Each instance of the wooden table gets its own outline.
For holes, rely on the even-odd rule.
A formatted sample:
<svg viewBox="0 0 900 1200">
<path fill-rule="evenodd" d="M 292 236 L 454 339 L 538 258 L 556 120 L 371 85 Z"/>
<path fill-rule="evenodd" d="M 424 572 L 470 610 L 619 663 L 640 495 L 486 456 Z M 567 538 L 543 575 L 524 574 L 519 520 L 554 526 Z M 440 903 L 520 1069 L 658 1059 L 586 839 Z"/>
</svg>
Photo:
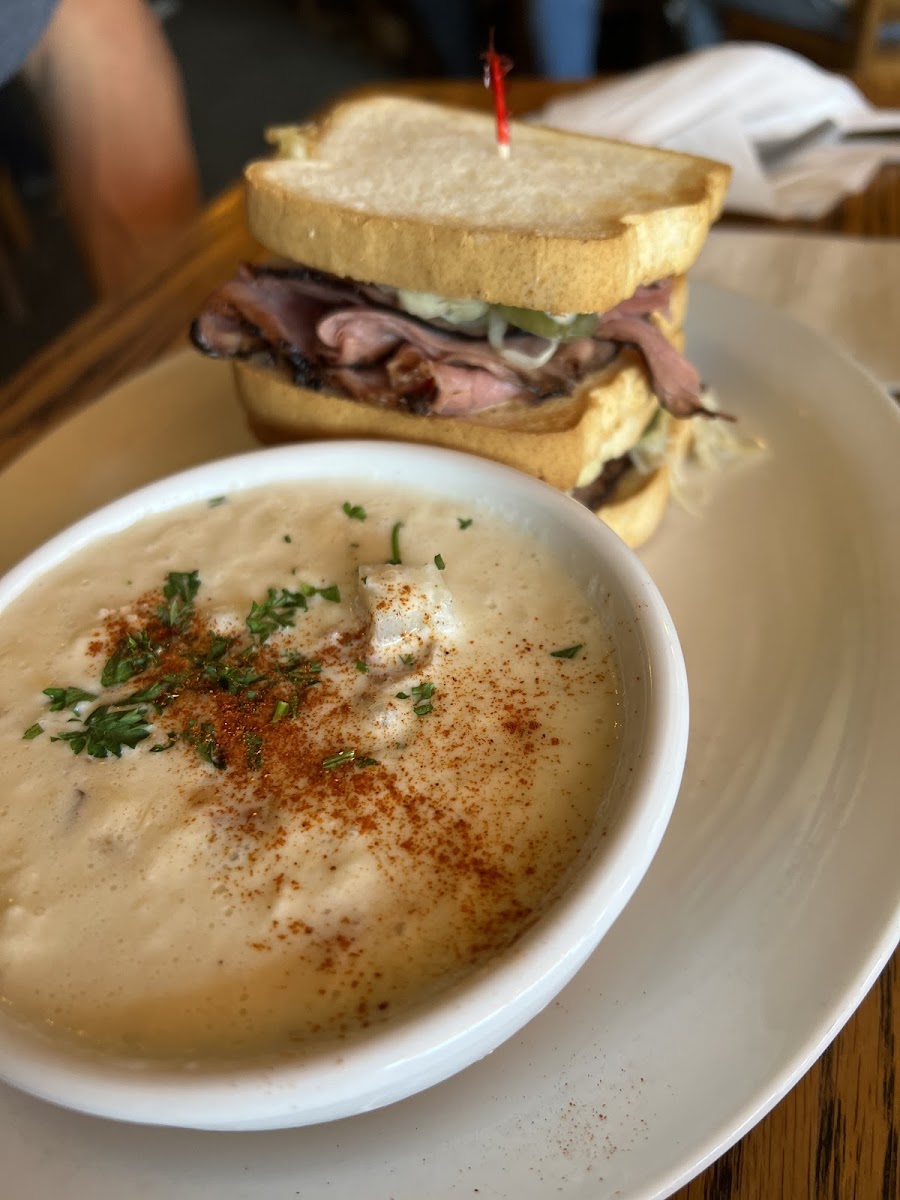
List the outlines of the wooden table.
<svg viewBox="0 0 900 1200">
<path fill-rule="evenodd" d="M 900 1125 L 897 1106 L 897 1074 L 900 1067 L 900 1005 L 894 1005 L 895 990 L 900 984 L 900 952 L 896 953 L 863 1004 L 827 1052 L 771 1114 L 704 1173 L 677 1194 L 679 1200 L 894 1200 L 900 1195 Z M 147 365 L 184 338 L 190 318 L 208 293 L 243 260 L 261 253 L 245 228 L 240 184 L 236 184 L 214 202 L 178 243 L 172 258 L 117 301 L 99 305 L 21 370 L 0 392 L 0 464 L 14 457 L 39 435 L 126 376 Z M 885 168 L 864 194 L 847 200 L 825 220 L 801 227 L 868 236 L 900 236 L 900 168 Z M 474 106 L 488 103 L 484 91 L 476 82 L 409 83 L 393 90 Z M 511 101 L 517 112 L 527 112 L 570 85 L 522 79 L 512 84 Z M 900 107 L 900 81 L 862 84 L 876 103 Z"/>
</svg>

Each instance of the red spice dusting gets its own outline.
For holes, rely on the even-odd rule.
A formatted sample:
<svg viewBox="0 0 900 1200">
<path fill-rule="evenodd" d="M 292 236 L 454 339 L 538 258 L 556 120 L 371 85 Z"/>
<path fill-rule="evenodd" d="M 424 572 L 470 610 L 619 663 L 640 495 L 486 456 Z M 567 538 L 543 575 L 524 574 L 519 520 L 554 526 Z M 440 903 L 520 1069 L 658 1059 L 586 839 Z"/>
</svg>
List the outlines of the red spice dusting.
<svg viewBox="0 0 900 1200">
<path fill-rule="evenodd" d="M 294 860 L 302 832 L 314 848 L 319 835 L 340 848 L 361 842 L 388 882 L 415 872 L 429 881 L 429 903 L 451 903 L 454 923 L 447 935 L 464 967 L 515 941 L 541 914 L 535 900 L 560 877 L 571 858 L 561 837 L 552 853 L 543 839 L 511 838 L 512 824 L 497 831 L 486 816 L 479 793 L 461 801 L 454 783 L 455 773 L 480 761 L 505 766 L 522 813 L 530 806 L 535 776 L 548 746 L 559 747 L 561 738 L 544 735 L 539 713 L 553 710 L 554 702 L 539 675 L 529 693 L 507 682 L 511 663 L 487 664 L 476 696 L 470 680 L 454 675 L 452 649 L 444 652 L 440 687 L 433 711 L 414 731 L 425 733 L 431 768 L 423 780 L 405 767 L 403 753 L 385 754 L 377 766 L 342 765 L 326 770 L 323 761 L 350 746 L 361 756 L 370 753 L 371 719 L 365 705 L 341 694 L 339 677 L 350 668 L 356 687 L 377 690 L 384 682 L 375 665 L 361 678 L 354 663 L 365 656 L 369 627 L 350 628 L 314 651 L 322 669 L 298 680 L 285 671 L 286 641 L 277 637 L 256 646 L 245 636 L 231 640 L 237 652 L 248 651 L 244 665 L 264 679 L 233 691 L 196 665 L 208 651 L 213 636 L 199 608 L 184 629 L 172 631 L 156 615 L 163 597 L 156 592 L 139 597 L 127 614 L 111 614 L 90 646 L 91 655 L 108 657 L 127 636 L 143 629 L 160 648 L 149 667 L 124 685 L 123 692 L 162 683 L 164 703 L 147 746 L 174 740 L 169 754 L 186 756 L 209 776 L 204 784 L 183 787 L 185 808 L 211 826 L 205 842 L 217 848 L 203 863 L 226 905 L 262 898 L 271 905 L 272 941 L 288 942 L 311 970 L 334 981 L 334 998 L 354 996 L 357 1025 L 373 1011 L 384 1013 L 396 1002 L 395 981 L 367 967 L 359 923 L 382 917 L 337 912 L 317 927 L 276 907 L 280 901 L 303 907 L 304 865 Z M 312 856 L 330 889 L 338 864 L 320 852 Z M 441 691 L 455 696 L 456 719 L 441 719 Z M 517 660 L 545 653 L 521 637 L 514 648 Z M 408 603 L 418 602 L 413 588 L 404 585 L 393 592 Z M 254 951 L 273 951 L 273 942 L 249 942 Z M 335 1024 L 351 1014 L 334 1008 Z M 213 762 L 201 762 L 204 744 Z"/>
</svg>

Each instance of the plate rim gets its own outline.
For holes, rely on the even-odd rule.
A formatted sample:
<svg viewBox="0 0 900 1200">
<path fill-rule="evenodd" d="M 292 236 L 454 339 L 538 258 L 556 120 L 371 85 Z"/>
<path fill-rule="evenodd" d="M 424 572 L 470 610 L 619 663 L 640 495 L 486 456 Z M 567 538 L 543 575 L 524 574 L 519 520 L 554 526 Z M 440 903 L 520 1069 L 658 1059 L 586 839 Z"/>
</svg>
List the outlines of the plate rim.
<svg viewBox="0 0 900 1200">
<path fill-rule="evenodd" d="M 900 887 L 899 883 L 894 912 L 871 946 L 862 970 L 858 971 L 851 986 L 842 989 L 843 1003 L 825 1014 L 768 1088 L 761 1089 L 740 1107 L 740 1119 L 723 1121 L 702 1145 L 696 1145 L 671 1161 L 670 1170 L 661 1172 L 637 1190 L 622 1193 L 632 1200 L 660 1200 L 691 1180 L 738 1141 L 790 1091 L 836 1037 L 874 984 L 896 947 L 900 932 Z M 737 290 L 695 280 L 693 313 L 705 303 L 715 303 L 720 295 L 728 298 L 728 302 L 764 314 L 767 319 L 776 319 L 789 335 L 809 340 L 838 356 L 850 368 L 884 413 L 892 411 L 895 431 L 900 435 L 900 410 L 876 378 L 847 351 L 794 318 Z M 118 384 L 45 435 L 0 472 L 0 481 L 30 454 L 78 422 L 99 403 L 113 403 L 163 370 L 179 371 L 181 364 L 192 359 L 193 352 L 186 348 L 165 357 Z M 688 317 L 688 337 L 692 336 Z"/>
</svg>

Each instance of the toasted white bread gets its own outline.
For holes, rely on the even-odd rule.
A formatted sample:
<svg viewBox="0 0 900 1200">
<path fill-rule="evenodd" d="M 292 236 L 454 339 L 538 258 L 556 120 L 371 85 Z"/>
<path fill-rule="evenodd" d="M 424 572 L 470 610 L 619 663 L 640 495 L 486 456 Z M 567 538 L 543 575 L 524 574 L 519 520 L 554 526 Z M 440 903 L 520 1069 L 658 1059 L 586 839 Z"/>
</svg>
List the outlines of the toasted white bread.
<svg viewBox="0 0 900 1200">
<path fill-rule="evenodd" d="M 264 443 L 321 438 L 397 439 L 464 450 L 525 471 L 565 491 L 592 483 L 608 459 L 620 457 L 633 448 L 658 409 L 637 356 L 626 350 L 613 368 L 588 380 L 576 395 L 549 401 L 537 407 L 505 412 L 505 424 L 497 418 L 502 409 L 482 414 L 493 419 L 431 417 L 393 410 L 296 386 L 268 368 L 237 361 L 234 365 L 237 389 L 253 433 Z M 652 534 L 662 518 L 670 495 L 670 471 L 685 457 L 692 440 L 690 420 L 670 420 L 665 462 L 649 474 L 630 469 L 605 501 L 594 510 L 631 547 L 641 546 Z"/>
<path fill-rule="evenodd" d="M 319 438 L 370 438 L 404 440 L 469 451 L 530 473 L 565 491 L 594 480 L 605 460 L 625 453 L 636 443 L 658 408 L 637 353 L 626 350 L 609 369 L 587 379 L 574 396 L 555 398 L 536 406 L 509 406 L 466 417 L 451 418 L 416 414 L 297 386 L 288 378 L 268 368 L 239 361 L 234 362 L 237 389 L 253 433 L 266 443 Z"/>
<path fill-rule="evenodd" d="M 284 157 L 251 164 L 245 172 L 250 230 L 269 249 L 303 264 L 357 280 L 556 313 L 603 312 L 631 296 L 640 285 L 685 272 L 694 261 L 723 202 L 730 173 L 728 166 L 701 158 L 512 122 L 510 158 L 498 157 L 493 120 L 485 114 L 384 95 L 340 104 L 319 122 L 273 131 Z"/>
</svg>

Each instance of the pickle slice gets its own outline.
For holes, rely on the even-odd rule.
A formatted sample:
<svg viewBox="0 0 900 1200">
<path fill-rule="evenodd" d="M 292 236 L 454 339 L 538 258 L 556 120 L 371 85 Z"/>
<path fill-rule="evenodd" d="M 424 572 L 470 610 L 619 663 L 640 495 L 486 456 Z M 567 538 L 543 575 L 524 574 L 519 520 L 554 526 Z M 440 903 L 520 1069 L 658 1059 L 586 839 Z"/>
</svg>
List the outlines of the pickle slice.
<svg viewBox="0 0 900 1200">
<path fill-rule="evenodd" d="M 545 312 L 503 305 L 496 305 L 492 308 L 511 325 L 517 328 L 541 337 L 566 341 L 592 336 L 596 329 L 598 321 L 597 314 L 575 314 L 571 316 L 559 317 Z"/>
</svg>

